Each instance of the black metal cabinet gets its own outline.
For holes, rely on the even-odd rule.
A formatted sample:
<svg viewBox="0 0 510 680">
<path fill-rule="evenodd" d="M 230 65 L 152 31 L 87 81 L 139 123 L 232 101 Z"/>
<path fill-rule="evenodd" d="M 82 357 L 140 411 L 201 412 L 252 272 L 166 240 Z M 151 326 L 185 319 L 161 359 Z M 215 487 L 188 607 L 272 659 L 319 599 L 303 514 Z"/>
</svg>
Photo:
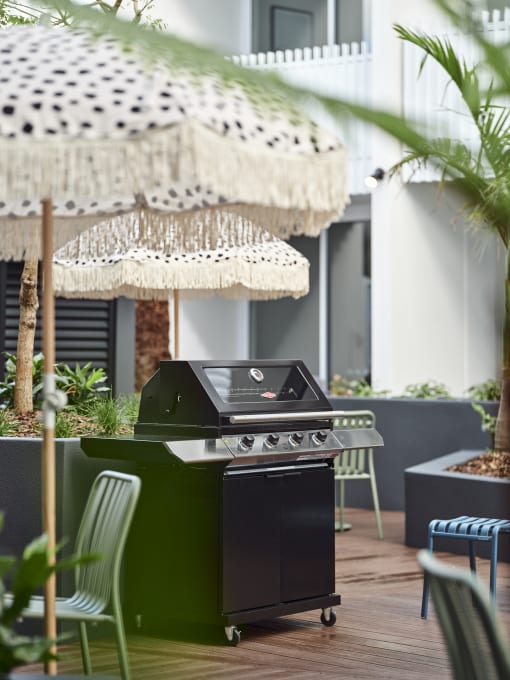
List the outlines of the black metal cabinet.
<svg viewBox="0 0 510 680">
<path fill-rule="evenodd" d="M 223 612 L 228 613 L 308 599 L 333 593 L 335 588 L 334 561 L 334 498 L 332 470 L 328 467 L 303 467 L 299 469 L 271 471 L 250 475 L 242 474 L 226 477 L 223 486 L 223 535 L 222 600 Z"/>
<path fill-rule="evenodd" d="M 334 593 L 334 484 L 332 468 L 325 463 L 320 466 L 275 471 L 267 468 L 245 474 L 223 475 L 223 468 L 155 465 L 139 467 L 138 472 L 142 479 L 142 492 L 127 544 L 124 609 L 126 623 L 129 628 L 138 627 L 145 633 L 180 635 L 187 624 L 197 624 L 230 626 L 307 610 L 333 607 L 341 601 Z"/>
</svg>

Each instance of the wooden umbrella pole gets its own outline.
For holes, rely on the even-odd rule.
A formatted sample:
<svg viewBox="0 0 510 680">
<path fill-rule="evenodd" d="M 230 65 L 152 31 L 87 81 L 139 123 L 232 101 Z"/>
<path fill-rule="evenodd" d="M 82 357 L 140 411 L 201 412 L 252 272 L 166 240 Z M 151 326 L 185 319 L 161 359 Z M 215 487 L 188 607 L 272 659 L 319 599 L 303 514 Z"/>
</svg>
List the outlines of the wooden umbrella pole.
<svg viewBox="0 0 510 680">
<path fill-rule="evenodd" d="M 174 288 L 173 293 L 174 321 L 174 354 L 173 358 L 178 360 L 179 356 L 179 290 Z"/>
<path fill-rule="evenodd" d="M 43 528 L 47 535 L 50 562 L 54 562 L 56 538 L 55 447 L 55 409 L 47 403 L 47 395 L 53 393 L 55 389 L 54 367 L 55 361 L 55 307 L 53 291 L 52 263 L 53 257 L 53 224 L 52 203 L 51 199 L 44 199 L 43 204 L 42 247 L 43 296 L 42 329 L 44 364 L 44 399 L 43 414 L 44 418 L 43 433 L 42 478 Z M 44 588 L 44 603 L 45 607 L 44 629 L 46 637 L 56 640 L 56 613 L 55 609 L 56 591 L 56 578 L 54 572 L 46 582 Z M 54 659 L 45 663 L 45 672 L 49 675 L 57 675 L 57 664 Z M 51 651 L 56 653 L 56 644 Z"/>
</svg>

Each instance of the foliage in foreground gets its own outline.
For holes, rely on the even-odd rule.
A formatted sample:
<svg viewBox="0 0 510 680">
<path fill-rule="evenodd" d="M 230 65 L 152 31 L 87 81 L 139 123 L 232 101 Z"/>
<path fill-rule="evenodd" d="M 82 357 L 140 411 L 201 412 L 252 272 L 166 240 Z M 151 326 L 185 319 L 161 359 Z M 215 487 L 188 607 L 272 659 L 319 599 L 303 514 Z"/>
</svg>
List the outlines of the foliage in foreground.
<svg viewBox="0 0 510 680">
<path fill-rule="evenodd" d="M 18 635 L 14 628 L 15 622 L 21 617 L 23 610 L 28 604 L 32 596 L 47 580 L 52 573 L 97 559 L 97 555 L 86 555 L 78 558 L 74 556 L 55 562 L 48 548 L 47 534 L 42 534 L 26 546 L 19 560 L 12 556 L 0 555 L 0 675 L 9 673 L 12 669 L 25 664 L 42 662 L 55 658 L 51 650 L 55 641 L 45 637 Z M 6 600 L 6 578 L 10 583 L 10 599 Z M 0 512 L 0 531 L 3 527 L 3 514 Z"/>
</svg>

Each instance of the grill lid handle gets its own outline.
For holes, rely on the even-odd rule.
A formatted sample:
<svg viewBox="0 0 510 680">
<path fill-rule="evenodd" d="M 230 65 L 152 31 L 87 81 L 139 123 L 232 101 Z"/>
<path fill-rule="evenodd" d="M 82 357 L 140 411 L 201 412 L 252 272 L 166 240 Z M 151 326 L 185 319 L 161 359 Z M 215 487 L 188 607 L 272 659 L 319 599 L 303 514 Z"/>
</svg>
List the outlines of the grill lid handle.
<svg viewBox="0 0 510 680">
<path fill-rule="evenodd" d="M 243 414 L 230 416 L 229 421 L 232 424 L 239 424 L 260 423 L 286 421 L 296 421 L 321 419 L 328 420 L 349 414 L 345 411 L 332 411 L 307 411 L 284 413 Z"/>
</svg>

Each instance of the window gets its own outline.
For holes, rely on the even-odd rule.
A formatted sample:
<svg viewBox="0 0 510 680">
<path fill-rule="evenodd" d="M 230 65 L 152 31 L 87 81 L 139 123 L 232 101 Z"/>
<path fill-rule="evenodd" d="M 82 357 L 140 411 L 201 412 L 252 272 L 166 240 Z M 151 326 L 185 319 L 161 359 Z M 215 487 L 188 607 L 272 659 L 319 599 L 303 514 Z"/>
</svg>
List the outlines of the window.
<svg viewBox="0 0 510 680">
<path fill-rule="evenodd" d="M 253 0 L 253 51 L 260 52 L 310 47 L 327 44 L 327 0 L 278 0 L 274 2 L 270 0 Z"/>
<path fill-rule="evenodd" d="M 271 29 L 271 34 L 270 47 L 271 51 L 309 47 L 313 47 L 313 13 L 310 11 L 305 11 L 293 9 L 286 9 L 282 7 L 272 5 L 270 21 Z"/>
<path fill-rule="evenodd" d="M 332 41 L 339 43 L 359 42 L 368 39 L 370 6 L 369 0 L 336 0 L 333 11 L 328 15 L 328 0 L 253 0 L 253 21 L 252 52 L 262 52 L 320 46 Z"/>
</svg>

